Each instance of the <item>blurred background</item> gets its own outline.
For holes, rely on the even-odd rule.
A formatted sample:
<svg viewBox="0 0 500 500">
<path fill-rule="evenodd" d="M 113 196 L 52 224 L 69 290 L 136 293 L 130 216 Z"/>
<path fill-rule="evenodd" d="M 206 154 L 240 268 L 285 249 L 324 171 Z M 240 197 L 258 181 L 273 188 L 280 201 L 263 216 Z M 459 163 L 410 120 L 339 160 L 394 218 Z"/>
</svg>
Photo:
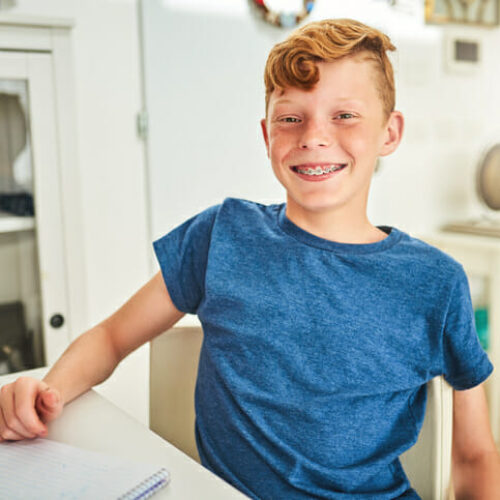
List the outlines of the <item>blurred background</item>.
<svg viewBox="0 0 500 500">
<path fill-rule="evenodd" d="M 269 49 L 288 35 L 293 27 L 277 27 L 264 20 L 253 0 L 0 0 L 0 66 L 21 68 L 0 75 L 0 210 L 5 220 L 0 217 L 0 311 L 0 374 L 50 363 L 72 339 L 113 312 L 157 270 L 151 242 L 196 213 L 231 195 L 271 204 L 286 200 L 282 188 L 272 175 L 258 121 L 264 116 L 263 70 Z M 407 0 L 316 0 L 307 21 L 333 17 L 351 17 L 386 31 L 398 49 L 393 59 L 397 89 L 397 107 L 407 118 L 403 143 L 393 155 L 382 159 L 373 180 L 368 216 L 373 224 L 395 226 L 417 237 L 431 234 L 448 222 L 498 215 L 481 204 L 475 192 L 475 171 L 486 150 L 500 140 L 500 85 L 498 1 L 453 2 L 453 12 L 441 1 Z M 144 346 L 130 356 L 98 390 L 142 422 L 148 423 L 149 346 Z M 272 11 L 298 12 L 303 6 L 303 0 L 270 0 L 266 3 Z M 470 278 L 476 303 L 486 302 L 487 285 Z M 42 265 L 45 253 L 68 270 L 62 277 Z M 39 41 L 26 42 L 26 33 L 44 29 L 46 48 L 32 49 Z M 11 332 L 22 332 L 22 341 L 13 341 Z M 42 119 L 53 115 L 53 120 L 45 126 Z M 55 174 L 45 165 L 58 164 Z M 484 3 L 481 17 L 474 9 Z M 55 134 L 42 140 L 48 132 L 52 126 Z M 53 336 L 49 348 L 44 337 Z M 36 55 L 52 56 L 50 62 Z M 197 324 L 190 317 L 183 324 Z"/>
</svg>

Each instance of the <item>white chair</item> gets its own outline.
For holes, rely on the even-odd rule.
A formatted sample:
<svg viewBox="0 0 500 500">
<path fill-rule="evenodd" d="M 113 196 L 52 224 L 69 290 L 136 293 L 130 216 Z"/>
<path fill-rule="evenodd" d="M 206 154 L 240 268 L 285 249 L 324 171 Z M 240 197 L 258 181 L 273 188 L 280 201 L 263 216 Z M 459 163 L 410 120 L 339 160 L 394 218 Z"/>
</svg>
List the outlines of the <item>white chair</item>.
<svg viewBox="0 0 500 500">
<path fill-rule="evenodd" d="M 194 406 L 194 395 L 199 356 L 202 340 L 202 333 L 201 328 L 193 327 L 177 327 L 170 330 L 154 339 L 150 344 L 150 429 L 168 441 L 193 459 L 200 461 L 195 441 L 194 430 L 195 415 Z"/>
<path fill-rule="evenodd" d="M 427 383 L 427 403 L 423 426 L 420 433 L 416 444 L 399 458 L 413 487 L 424 500 L 448 500 L 453 499 L 451 484 L 451 460 L 453 409 L 453 390 L 443 377 L 436 377 Z"/>
<path fill-rule="evenodd" d="M 150 358 L 150 428 L 192 458 L 199 461 L 194 435 L 194 392 L 202 335 L 201 328 L 191 327 L 181 327 L 172 329 L 151 341 Z M 401 461 L 413 487 L 424 500 L 448 500 L 453 494 L 448 490 L 451 483 L 452 406 L 452 389 L 441 376 L 428 382 L 428 394 L 426 414 L 422 430 L 415 446 L 401 456 Z"/>
</svg>

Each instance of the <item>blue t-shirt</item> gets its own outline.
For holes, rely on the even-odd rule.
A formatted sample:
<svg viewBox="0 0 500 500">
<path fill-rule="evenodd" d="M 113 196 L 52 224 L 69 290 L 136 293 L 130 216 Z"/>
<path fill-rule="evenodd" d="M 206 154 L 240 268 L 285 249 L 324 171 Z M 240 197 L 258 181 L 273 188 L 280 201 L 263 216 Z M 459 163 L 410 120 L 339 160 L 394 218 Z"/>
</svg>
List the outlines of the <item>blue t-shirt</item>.
<svg viewBox="0 0 500 500">
<path fill-rule="evenodd" d="M 493 367 L 477 339 L 467 278 L 462 265 L 443 252 L 395 228 L 379 226 L 388 235 L 382 241 L 365 244 L 347 244 L 322 239 L 298 227 L 285 216 L 286 204 L 267 205 L 228 197 L 222 204 L 208 208 L 153 243 L 172 302 L 181 311 L 198 315 L 204 332 L 195 397 L 197 442 L 202 464 L 254 499 L 304 499 L 308 498 L 367 499 L 420 498 L 411 488 L 398 457 L 415 443 L 424 419 L 427 381 L 442 374 L 456 390 L 468 389 L 486 380 Z"/>
</svg>

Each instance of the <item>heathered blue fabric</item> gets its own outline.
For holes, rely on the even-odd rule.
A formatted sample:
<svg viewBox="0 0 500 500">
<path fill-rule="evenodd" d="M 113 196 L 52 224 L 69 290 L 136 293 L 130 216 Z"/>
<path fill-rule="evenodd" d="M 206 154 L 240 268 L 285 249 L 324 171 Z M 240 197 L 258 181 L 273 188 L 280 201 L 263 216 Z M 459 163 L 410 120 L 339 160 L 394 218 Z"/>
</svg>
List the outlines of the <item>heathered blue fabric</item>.
<svg viewBox="0 0 500 500">
<path fill-rule="evenodd" d="M 266 205 L 228 197 L 222 204 L 208 208 L 153 243 L 170 296 L 179 310 L 198 315 L 204 331 L 196 391 L 196 437 L 202 464 L 254 499 L 367 499 L 420 498 L 411 488 L 397 457 L 415 443 L 425 414 L 426 383 L 441 373 L 456 390 L 471 388 L 485 380 L 493 369 L 477 338 L 467 278 L 462 266 L 447 254 L 393 227 L 378 226 L 389 235 L 380 242 L 368 244 L 337 243 L 317 237 L 294 225 L 285 215 L 286 204 Z"/>
</svg>

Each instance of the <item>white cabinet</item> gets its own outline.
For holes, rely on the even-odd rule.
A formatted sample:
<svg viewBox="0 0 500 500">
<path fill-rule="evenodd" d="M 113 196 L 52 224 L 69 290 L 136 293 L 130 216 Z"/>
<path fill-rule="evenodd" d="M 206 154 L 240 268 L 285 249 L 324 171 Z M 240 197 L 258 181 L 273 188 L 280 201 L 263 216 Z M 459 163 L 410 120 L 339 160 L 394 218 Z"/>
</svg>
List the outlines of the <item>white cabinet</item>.
<svg viewBox="0 0 500 500">
<path fill-rule="evenodd" d="M 84 293 L 84 274 L 74 125 L 75 121 L 73 86 L 71 75 L 71 22 L 0 17 L 0 373 L 53 364 L 84 323 L 85 312 Z"/>
</svg>

